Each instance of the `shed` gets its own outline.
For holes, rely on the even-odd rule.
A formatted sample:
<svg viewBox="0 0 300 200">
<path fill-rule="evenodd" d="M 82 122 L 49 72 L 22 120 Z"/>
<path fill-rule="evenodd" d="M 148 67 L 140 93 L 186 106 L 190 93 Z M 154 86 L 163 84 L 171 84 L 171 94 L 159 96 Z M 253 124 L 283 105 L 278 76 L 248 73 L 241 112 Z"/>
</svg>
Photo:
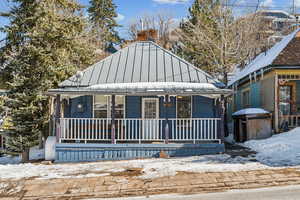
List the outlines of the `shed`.
<svg viewBox="0 0 300 200">
<path fill-rule="evenodd" d="M 272 134 L 271 117 L 271 113 L 263 109 L 259 108 L 246 108 L 248 109 L 243 109 L 238 111 L 234 113 L 233 114 L 232 116 L 234 120 L 234 137 L 237 142 L 242 142 L 253 139 L 262 139 L 270 137 Z"/>
</svg>

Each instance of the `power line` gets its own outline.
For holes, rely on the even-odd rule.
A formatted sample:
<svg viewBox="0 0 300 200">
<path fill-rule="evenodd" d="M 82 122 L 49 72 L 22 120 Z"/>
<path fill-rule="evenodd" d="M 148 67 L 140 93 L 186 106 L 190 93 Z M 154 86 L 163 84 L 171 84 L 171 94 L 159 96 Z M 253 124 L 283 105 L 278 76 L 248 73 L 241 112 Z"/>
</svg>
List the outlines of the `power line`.
<svg viewBox="0 0 300 200">
<path fill-rule="evenodd" d="M 264 8 L 279 9 L 283 9 L 290 8 L 293 6 L 269 6 L 271 7 L 261 5 L 253 4 L 234 4 L 230 3 L 232 4 L 226 3 L 228 4 L 220 4 L 223 6 L 239 8 Z M 294 6 L 295 8 L 297 7 L 295 6 Z"/>
</svg>

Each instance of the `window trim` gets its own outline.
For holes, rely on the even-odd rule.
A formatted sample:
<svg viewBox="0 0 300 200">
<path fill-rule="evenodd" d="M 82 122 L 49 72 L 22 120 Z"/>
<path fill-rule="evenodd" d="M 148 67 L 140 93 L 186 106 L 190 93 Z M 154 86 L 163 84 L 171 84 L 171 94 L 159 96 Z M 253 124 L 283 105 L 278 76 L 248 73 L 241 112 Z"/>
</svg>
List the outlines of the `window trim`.
<svg viewBox="0 0 300 200">
<path fill-rule="evenodd" d="M 248 108 L 251 107 L 251 100 L 250 96 L 251 96 L 250 92 L 250 88 L 245 88 L 247 89 L 242 90 L 241 95 L 241 102 L 243 110 L 244 108 Z M 248 104 L 249 105 L 245 106 L 244 101 L 244 93 L 245 93 L 248 92 L 249 93 L 248 98 Z"/>
<path fill-rule="evenodd" d="M 142 98 L 141 104 L 142 102 L 141 117 L 142 119 L 146 119 L 145 118 L 144 114 L 145 116 L 144 110 L 145 112 L 145 106 L 144 104 L 145 100 L 155 100 L 156 104 L 156 111 L 157 111 L 156 115 L 157 115 L 155 119 L 159 119 L 160 117 L 160 103 L 159 99 L 160 100 L 159 98 L 154 98 L 155 97 L 151 98 Z"/>
<path fill-rule="evenodd" d="M 107 115 L 105 119 L 111 119 L 111 112 L 112 114 L 110 107 L 111 109 L 111 99 L 112 95 L 93 95 L 92 110 L 92 117 L 95 118 L 95 114 L 94 110 L 95 111 L 94 107 L 95 101 L 95 96 L 104 96 L 106 97 L 107 107 Z M 124 95 L 115 95 L 118 96 L 122 96 L 123 98 L 123 116 L 124 114 L 123 118 L 115 118 L 118 119 L 125 119 L 126 115 L 126 96 Z M 96 118 L 99 119 L 104 119 L 102 118 Z"/>
</svg>

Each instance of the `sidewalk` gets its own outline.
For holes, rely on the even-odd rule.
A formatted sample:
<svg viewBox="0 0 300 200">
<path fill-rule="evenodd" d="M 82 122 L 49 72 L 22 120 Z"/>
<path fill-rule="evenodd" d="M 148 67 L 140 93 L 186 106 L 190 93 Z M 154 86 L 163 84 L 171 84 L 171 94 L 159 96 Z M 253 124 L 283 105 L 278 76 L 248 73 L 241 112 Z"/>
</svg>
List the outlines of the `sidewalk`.
<svg viewBox="0 0 300 200">
<path fill-rule="evenodd" d="M 272 169 L 248 171 L 230 172 L 210 172 L 202 173 L 178 172 L 175 176 L 163 177 L 151 179 L 142 179 L 138 177 L 140 173 L 140 169 L 132 169 L 125 172 L 116 172 L 106 176 L 86 178 L 72 178 L 50 179 L 24 179 L 17 181 L 2 179 L 0 185 L 0 198 L 3 199 L 72 199 L 98 198 L 150 195 L 158 194 L 181 193 L 187 194 L 195 193 L 219 192 L 234 189 L 245 189 L 275 186 L 295 185 L 300 184 L 300 170 L 295 168 L 287 168 L 283 169 Z"/>
</svg>

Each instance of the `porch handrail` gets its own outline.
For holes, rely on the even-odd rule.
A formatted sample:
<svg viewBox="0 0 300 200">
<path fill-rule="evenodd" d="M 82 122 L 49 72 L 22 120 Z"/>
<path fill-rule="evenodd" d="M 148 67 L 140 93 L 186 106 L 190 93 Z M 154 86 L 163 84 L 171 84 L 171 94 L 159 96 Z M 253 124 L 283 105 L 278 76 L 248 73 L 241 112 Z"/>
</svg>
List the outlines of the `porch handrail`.
<svg viewBox="0 0 300 200">
<path fill-rule="evenodd" d="M 167 141 L 174 142 L 178 142 L 182 141 L 195 143 L 201 141 L 219 141 L 218 132 L 220 125 L 221 118 L 170 118 L 167 122 L 165 118 L 153 119 L 131 118 L 115 118 L 115 142 L 136 142 L 140 143 L 145 142 L 165 142 L 167 133 L 169 136 Z M 112 140 L 112 132 L 111 127 L 112 119 L 108 118 L 60 118 L 60 131 L 59 141 L 66 141 L 87 142 L 91 141 L 108 142 Z M 165 128 L 168 121 L 168 127 L 168 134 Z"/>
<path fill-rule="evenodd" d="M 280 124 L 284 126 L 283 122 L 284 123 L 286 122 L 288 126 L 288 127 L 293 128 L 299 126 L 300 126 L 300 114 L 296 115 L 298 114 L 294 114 L 292 115 L 281 115 L 280 118 L 281 118 L 280 120 Z"/>
</svg>

